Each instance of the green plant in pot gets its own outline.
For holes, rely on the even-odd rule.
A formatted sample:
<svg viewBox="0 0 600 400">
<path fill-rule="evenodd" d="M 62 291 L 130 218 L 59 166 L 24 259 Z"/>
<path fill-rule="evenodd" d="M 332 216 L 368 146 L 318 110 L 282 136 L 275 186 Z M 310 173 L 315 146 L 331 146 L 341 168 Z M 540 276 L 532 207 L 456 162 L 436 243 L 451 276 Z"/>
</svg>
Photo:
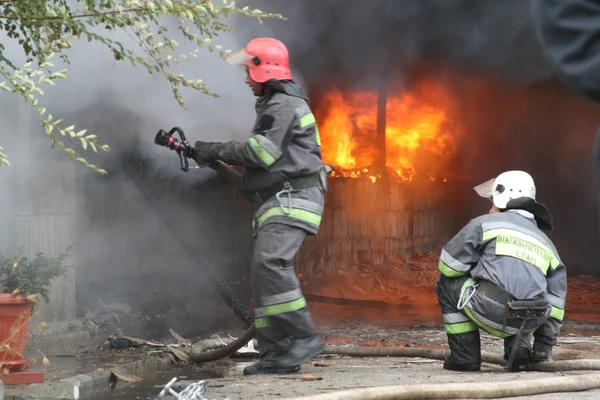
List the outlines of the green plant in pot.
<svg viewBox="0 0 600 400">
<path fill-rule="evenodd" d="M 65 275 L 67 269 L 66 260 L 72 253 L 72 245 L 63 253 L 57 256 L 49 256 L 42 253 L 37 253 L 34 258 L 29 258 L 25 256 L 23 250 L 19 249 L 16 255 L 9 257 L 5 257 L 0 252 L 0 283 L 3 293 L 17 293 L 24 296 L 41 296 L 48 304 L 51 284 L 55 278 Z"/>
<path fill-rule="evenodd" d="M 22 249 L 18 250 L 17 254 L 7 257 L 0 253 L 0 287 L 2 291 L 0 295 L 0 376 L 23 369 L 29 364 L 29 360 L 23 360 L 22 355 L 25 345 L 32 311 L 40 296 L 48 303 L 50 299 L 51 284 L 54 279 L 61 276 L 65 276 L 67 268 L 66 259 L 71 255 L 72 247 L 69 247 L 66 252 L 57 256 L 49 256 L 39 252 L 32 258 L 26 257 Z M 40 325 L 42 329 L 46 325 L 43 321 Z M 44 355 L 43 361 L 48 362 Z M 36 312 L 34 316 L 40 313 Z"/>
</svg>

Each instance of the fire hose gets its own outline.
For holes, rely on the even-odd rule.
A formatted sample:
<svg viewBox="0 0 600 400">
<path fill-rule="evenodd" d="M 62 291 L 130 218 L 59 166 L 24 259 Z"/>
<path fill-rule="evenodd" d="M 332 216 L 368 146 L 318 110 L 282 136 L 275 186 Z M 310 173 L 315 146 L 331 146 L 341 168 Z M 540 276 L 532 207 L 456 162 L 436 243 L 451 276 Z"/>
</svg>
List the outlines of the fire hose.
<svg viewBox="0 0 600 400">
<path fill-rule="evenodd" d="M 316 400 L 387 399 L 445 399 L 468 398 L 492 398 L 594 389 L 600 387 L 600 373 L 567 377 L 533 380 L 517 382 L 511 381 L 509 386 L 501 382 L 495 383 L 476 384 L 472 383 L 464 384 L 393 386 L 359 389 L 306 397 L 304 399 Z M 254 318 L 245 305 L 237 296 L 233 290 L 221 277 L 199 248 L 175 221 L 174 216 L 168 213 L 169 207 L 161 207 L 159 196 L 144 188 L 132 179 L 140 191 L 144 194 L 170 231 L 194 261 L 206 271 L 228 305 L 241 320 L 251 326 L 240 337 L 224 347 L 213 351 L 192 351 L 190 358 L 191 362 L 200 363 L 218 360 L 232 355 L 254 338 L 255 334 Z M 445 360 L 451 355 L 449 350 L 395 347 L 344 348 L 327 345 L 323 354 L 340 355 L 359 357 L 413 357 L 440 360 Z M 168 132 L 160 130 L 155 138 L 155 143 L 170 148 L 178 153 L 183 171 L 188 171 L 187 152 L 190 147 L 182 130 L 177 127 Z M 590 359 L 548 361 L 533 363 L 532 370 L 552 372 L 587 370 L 600 370 L 600 360 Z M 207 165 L 239 188 L 242 180 L 241 174 L 222 163 L 218 162 Z M 482 362 L 503 366 L 507 362 L 500 356 L 482 351 Z M 182 140 L 171 137 L 174 132 L 178 132 Z"/>
<path fill-rule="evenodd" d="M 415 400 L 438 399 L 488 399 L 535 395 L 539 394 L 581 391 L 600 388 L 600 374 L 595 373 L 581 375 L 521 380 L 517 381 L 513 380 L 500 382 L 428 384 L 402 385 L 386 386 L 340 391 L 310 396 L 282 399 L 286 400 Z"/>
<path fill-rule="evenodd" d="M 146 185 L 143 186 L 139 184 L 137 179 L 126 169 L 126 172 L 135 185 L 155 211 L 183 249 L 203 270 L 216 287 L 220 295 L 238 318 L 253 328 L 254 317 L 245 305 L 239 298 L 229 284 L 225 282 L 218 272 L 199 247 L 190 236 L 186 234 L 180 223 L 177 223 L 177 214 L 173 212 L 171 207 L 162 204 L 160 197 L 155 193 Z M 188 162 L 181 152 L 189 145 L 182 130 L 176 126 L 168 133 L 162 130 L 157 135 L 155 139 L 155 143 L 163 145 L 177 151 L 180 156 L 181 168 L 184 172 L 188 170 Z M 171 136 L 176 132 L 180 134 L 181 142 Z"/>
</svg>

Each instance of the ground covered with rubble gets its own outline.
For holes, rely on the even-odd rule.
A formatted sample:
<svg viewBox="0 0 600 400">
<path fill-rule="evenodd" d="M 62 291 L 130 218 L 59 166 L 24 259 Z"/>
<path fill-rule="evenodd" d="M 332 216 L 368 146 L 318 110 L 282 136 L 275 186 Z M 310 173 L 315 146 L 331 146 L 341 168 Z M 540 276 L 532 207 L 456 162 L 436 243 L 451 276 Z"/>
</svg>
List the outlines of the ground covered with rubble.
<svg viewBox="0 0 600 400">
<path fill-rule="evenodd" d="M 418 358 L 360 358 L 332 355 L 322 355 L 303 366 L 300 373 L 292 375 L 243 377 L 242 370 L 251 361 L 233 359 L 225 366 L 215 367 L 223 372 L 223 377 L 210 380 L 207 385 L 207 397 L 213 399 L 249 399 L 282 398 L 375 386 L 398 385 L 426 383 L 476 382 L 508 381 L 567 375 L 586 372 L 553 373 L 529 372 L 510 374 L 497 365 L 484 364 L 481 372 L 463 373 L 443 370 L 441 361 Z M 373 324 L 352 323 L 339 326 L 321 327 L 320 333 L 326 344 L 343 346 L 422 347 L 447 349 L 445 333 L 442 326 L 429 324 L 414 327 L 410 330 L 383 329 Z M 598 358 L 600 354 L 600 325 L 585 323 L 569 323 L 555 350 L 554 359 Z M 600 390 L 576 393 L 538 395 L 536 399 L 557 399 L 561 398 L 586 399 L 600 398 Z M 503 340 L 482 333 L 482 349 L 500 355 L 503 351 Z"/>
<path fill-rule="evenodd" d="M 167 295 L 156 290 L 127 298 L 107 297 L 85 311 L 88 324 L 114 325 L 117 334 L 107 338 L 105 345 L 92 351 L 49 355 L 50 365 L 45 367 L 46 382 L 36 390 L 41 393 L 55 393 L 54 397 L 41 398 L 72 399 L 73 385 L 89 383 L 91 396 L 80 397 L 95 400 L 105 399 L 138 400 L 155 399 L 166 383 L 177 377 L 175 390 L 180 391 L 188 384 L 205 379 L 206 398 L 218 400 L 284 398 L 375 386 L 470 382 L 514 381 L 581 374 L 585 372 L 545 373 L 537 372 L 507 373 L 498 365 L 484 364 L 481 372 L 463 373 L 443 370 L 442 361 L 419 358 L 364 358 L 330 355 L 322 355 L 304 365 L 299 374 L 244 377 L 242 371 L 246 366 L 256 361 L 252 349 L 228 359 L 199 365 L 190 364 L 188 354 L 194 342 L 207 340 L 228 342 L 242 333 L 244 326 L 221 301 L 200 304 L 183 302 L 178 293 Z M 387 271 L 391 275 L 363 282 L 362 288 L 371 281 L 373 292 L 381 297 L 368 297 L 357 281 L 350 280 L 336 292 L 321 290 L 307 278 L 303 279 L 303 287 L 322 341 L 331 346 L 352 347 L 411 347 L 447 349 L 446 338 L 433 288 L 437 274 L 427 260 L 410 264 L 411 272 L 401 287 L 396 287 L 395 270 Z M 554 354 L 555 360 L 568 359 L 600 358 L 600 280 L 585 276 L 570 277 L 566 321 Z M 600 390 L 566 394 L 547 394 L 530 397 L 537 399 L 600 399 Z M 503 351 L 503 340 L 482 333 L 482 350 L 500 355 Z M 12 387 L 7 390 L 6 400 L 13 400 L 39 397 L 20 395 L 35 392 L 32 388 Z M 335 284 L 335 279 L 321 281 L 324 289 Z M 391 292 L 403 294 L 390 303 Z M 210 314 L 219 314 L 217 319 L 203 319 Z M 45 368 L 40 362 L 35 368 Z"/>
<path fill-rule="evenodd" d="M 173 390 L 180 391 L 187 385 L 200 380 L 205 380 L 206 398 L 217 400 L 285 398 L 376 386 L 472 382 L 496 382 L 565 376 L 586 372 L 545 373 L 535 372 L 507 373 L 498 365 L 484 364 L 481 372 L 464 373 L 442 370 L 442 361 L 419 358 L 363 358 L 332 355 L 322 355 L 304 365 L 299 374 L 243 377 L 243 368 L 256 361 L 250 352 L 219 361 L 196 365 L 186 362 L 184 353 L 190 348 L 188 340 L 174 333 L 171 343 L 148 342 L 129 336 L 130 343 L 120 343 L 127 348 L 117 349 L 103 348 L 96 352 L 60 357 L 50 357 L 53 366 L 47 373 L 47 383 L 57 382 L 69 375 L 94 371 L 107 371 L 106 378 L 94 388 L 92 400 L 109 399 L 133 400 L 156 399 L 163 386 L 175 376 L 179 379 Z M 440 323 L 415 324 L 411 329 L 384 327 L 369 323 L 347 321 L 342 324 L 319 324 L 319 334 L 327 345 L 347 347 L 420 347 L 447 349 L 445 333 Z M 568 322 L 553 355 L 555 359 L 600 358 L 600 325 L 593 322 Z M 600 399 L 600 390 L 585 392 L 537 395 L 534 399 Z M 482 333 L 482 350 L 498 354 L 503 352 L 503 341 Z M 214 332 L 213 339 L 227 341 L 229 336 L 241 335 L 241 330 Z M 134 360 L 143 360 L 134 368 L 126 369 L 119 367 Z M 142 361 L 156 358 L 164 360 L 159 366 Z"/>
</svg>

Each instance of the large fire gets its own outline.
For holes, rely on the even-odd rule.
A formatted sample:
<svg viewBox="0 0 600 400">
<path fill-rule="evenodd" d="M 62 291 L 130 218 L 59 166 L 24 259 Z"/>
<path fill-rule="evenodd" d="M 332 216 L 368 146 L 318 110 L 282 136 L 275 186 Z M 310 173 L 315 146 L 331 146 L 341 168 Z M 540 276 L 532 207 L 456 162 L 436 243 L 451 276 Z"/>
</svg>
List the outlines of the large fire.
<svg viewBox="0 0 600 400">
<path fill-rule="evenodd" d="M 385 163 L 388 175 L 401 181 L 412 181 L 415 176 L 424 176 L 432 180 L 446 181 L 453 171 L 449 171 L 447 166 L 455 155 L 455 140 L 462 132 L 460 124 L 451 117 L 452 99 L 447 90 L 441 85 L 434 82 L 424 82 L 409 91 L 388 95 L 386 105 L 385 150 Z M 337 167 L 334 176 L 353 177 L 368 176 L 375 182 L 381 172 L 373 171 L 373 166 L 377 165 L 377 158 L 383 156 L 377 141 L 377 111 L 378 96 L 376 92 L 344 92 L 337 90 L 331 90 L 324 95 L 318 108 L 315 112 L 321 136 L 324 162 Z"/>
</svg>

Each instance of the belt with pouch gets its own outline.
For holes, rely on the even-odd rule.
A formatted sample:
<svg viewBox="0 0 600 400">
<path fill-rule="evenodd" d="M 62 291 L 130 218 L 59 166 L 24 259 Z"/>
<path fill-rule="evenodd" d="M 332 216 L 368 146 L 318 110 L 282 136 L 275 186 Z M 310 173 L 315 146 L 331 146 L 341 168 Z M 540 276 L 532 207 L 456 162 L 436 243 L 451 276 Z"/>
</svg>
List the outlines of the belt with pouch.
<svg viewBox="0 0 600 400">
<path fill-rule="evenodd" d="M 287 179 L 277 183 L 261 191 L 253 192 L 253 198 L 258 205 L 265 203 L 269 199 L 283 191 L 300 190 L 315 187 L 320 188 L 323 192 L 327 192 L 328 187 L 327 182 L 327 175 L 334 170 L 329 165 L 325 165 L 317 171 L 311 174 Z"/>
<path fill-rule="evenodd" d="M 520 321 L 520 325 L 515 336 L 513 347 L 508 355 L 506 364 L 504 368 L 510 371 L 518 371 L 523 363 L 523 359 L 516 363 L 515 362 L 520 341 L 527 322 L 533 320 L 540 320 L 544 318 L 549 314 L 550 308 L 548 301 L 541 296 L 537 296 L 531 299 L 518 299 L 508 292 L 494 283 L 484 280 L 480 280 L 476 291 L 483 293 L 486 296 L 504 305 L 505 309 L 503 317 L 503 322 L 502 331 L 505 331 L 508 320 L 516 321 Z M 525 370 L 531 370 L 531 360 L 525 359 Z"/>
<path fill-rule="evenodd" d="M 477 280 L 477 291 L 482 293 L 488 297 L 504 305 L 505 305 L 512 301 L 517 300 L 513 295 L 499 286 L 489 281 L 485 280 Z"/>
<path fill-rule="evenodd" d="M 549 307 L 548 301 L 541 296 L 530 299 L 518 299 L 514 296 L 499 286 L 487 280 L 479 280 L 477 288 L 477 291 L 494 300 L 506 306 L 505 319 L 533 319 L 545 317 L 546 312 Z"/>
</svg>

